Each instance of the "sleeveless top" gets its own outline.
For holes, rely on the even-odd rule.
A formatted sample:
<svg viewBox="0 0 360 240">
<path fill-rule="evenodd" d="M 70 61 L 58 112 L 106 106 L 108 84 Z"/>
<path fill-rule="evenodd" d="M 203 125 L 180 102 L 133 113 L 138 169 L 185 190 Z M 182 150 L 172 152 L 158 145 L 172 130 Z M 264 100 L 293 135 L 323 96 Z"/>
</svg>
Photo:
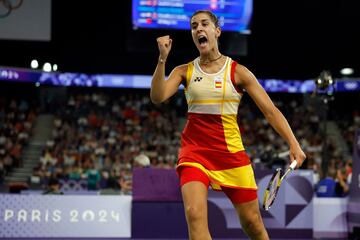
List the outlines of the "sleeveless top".
<svg viewBox="0 0 360 240">
<path fill-rule="evenodd" d="M 192 167 L 196 167 L 203 171 L 209 177 L 211 186 L 215 190 L 221 190 L 221 186 L 246 189 L 257 189 L 257 188 L 250 160 L 245 151 L 237 121 L 237 114 L 242 95 L 241 91 L 237 90 L 233 77 L 236 64 L 231 58 L 227 57 L 225 64 L 217 73 L 210 74 L 203 71 L 200 67 L 198 58 L 188 64 L 185 94 L 188 106 L 188 118 L 181 136 L 181 148 L 179 152 L 177 169 L 187 166 Z"/>
</svg>

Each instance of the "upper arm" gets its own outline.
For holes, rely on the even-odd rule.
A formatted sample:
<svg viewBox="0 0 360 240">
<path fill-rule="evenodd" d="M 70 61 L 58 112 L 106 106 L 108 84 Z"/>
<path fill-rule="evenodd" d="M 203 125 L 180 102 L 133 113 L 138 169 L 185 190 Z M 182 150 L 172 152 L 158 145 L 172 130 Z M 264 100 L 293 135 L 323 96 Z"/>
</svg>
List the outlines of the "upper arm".
<svg viewBox="0 0 360 240">
<path fill-rule="evenodd" d="M 235 74 L 235 81 L 237 85 L 242 86 L 240 87 L 246 90 L 246 91 L 254 101 L 256 104 L 264 114 L 270 113 L 271 112 L 276 108 L 272 101 L 268 95 L 251 71 L 250 71 L 245 67 L 242 65 L 238 64 L 236 65 Z"/>
</svg>

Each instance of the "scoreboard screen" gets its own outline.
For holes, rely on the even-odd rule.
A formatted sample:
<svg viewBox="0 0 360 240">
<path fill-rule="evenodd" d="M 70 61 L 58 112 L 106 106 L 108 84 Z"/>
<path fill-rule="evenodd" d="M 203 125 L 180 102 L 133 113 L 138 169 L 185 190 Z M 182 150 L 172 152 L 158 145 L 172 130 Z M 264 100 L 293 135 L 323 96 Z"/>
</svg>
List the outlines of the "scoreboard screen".
<svg viewBox="0 0 360 240">
<path fill-rule="evenodd" d="M 223 31 L 229 31 L 247 34 L 251 32 L 249 26 L 253 10 L 253 0 L 132 0 L 132 23 L 134 29 L 142 28 L 159 29 L 176 29 L 183 30 L 190 29 L 190 18 L 196 10 L 211 10 L 219 19 L 220 26 Z"/>
</svg>

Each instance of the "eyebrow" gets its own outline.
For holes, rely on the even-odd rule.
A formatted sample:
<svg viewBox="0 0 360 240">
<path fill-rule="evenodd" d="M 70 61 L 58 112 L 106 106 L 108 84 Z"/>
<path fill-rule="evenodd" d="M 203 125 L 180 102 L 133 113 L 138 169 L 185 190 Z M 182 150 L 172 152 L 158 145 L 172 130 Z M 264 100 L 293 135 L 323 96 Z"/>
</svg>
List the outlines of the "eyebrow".
<svg viewBox="0 0 360 240">
<path fill-rule="evenodd" d="M 205 23 L 203 22 L 208 22 L 211 20 L 209 19 L 201 19 L 200 22 Z M 194 25 L 198 23 L 195 21 L 190 23 L 192 24 L 190 25 Z"/>
</svg>

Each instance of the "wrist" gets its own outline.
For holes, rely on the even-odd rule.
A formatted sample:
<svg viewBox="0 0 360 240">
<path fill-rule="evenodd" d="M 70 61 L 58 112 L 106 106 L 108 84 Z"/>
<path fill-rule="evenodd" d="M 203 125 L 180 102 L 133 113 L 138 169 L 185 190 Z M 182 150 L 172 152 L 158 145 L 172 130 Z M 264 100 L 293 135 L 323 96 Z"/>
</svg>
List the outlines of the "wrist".
<svg viewBox="0 0 360 240">
<path fill-rule="evenodd" d="M 165 64 L 166 62 L 166 58 L 162 58 L 161 55 L 158 59 L 158 62 L 161 63 Z"/>
<path fill-rule="evenodd" d="M 295 148 L 300 147 L 300 145 L 298 141 L 296 140 L 291 140 L 293 141 L 289 141 L 288 143 L 290 147 L 291 148 Z"/>
</svg>

